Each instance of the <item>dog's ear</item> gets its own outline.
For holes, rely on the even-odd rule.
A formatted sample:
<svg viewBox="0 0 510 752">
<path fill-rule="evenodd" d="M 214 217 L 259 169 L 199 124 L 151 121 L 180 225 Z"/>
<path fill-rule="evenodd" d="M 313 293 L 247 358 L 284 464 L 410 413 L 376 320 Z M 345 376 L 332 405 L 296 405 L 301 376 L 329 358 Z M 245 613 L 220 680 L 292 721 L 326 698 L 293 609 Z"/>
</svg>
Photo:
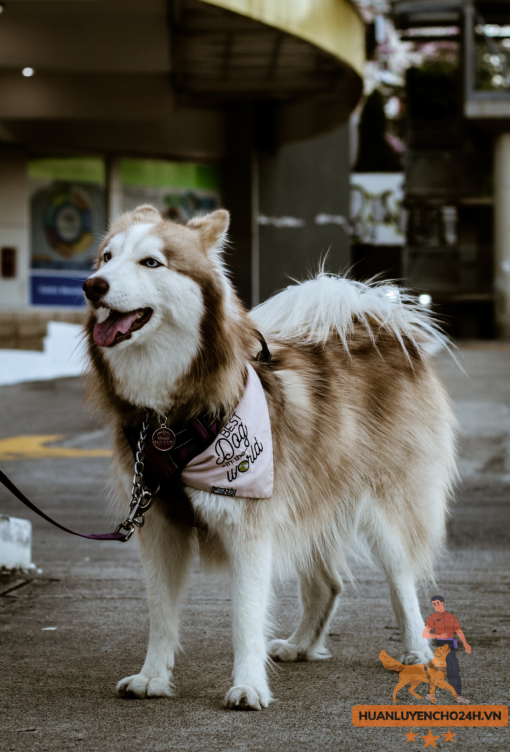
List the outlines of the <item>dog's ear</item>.
<svg viewBox="0 0 510 752">
<path fill-rule="evenodd" d="M 187 222 L 187 226 L 198 230 L 206 253 L 212 256 L 221 252 L 225 243 L 230 220 L 229 212 L 222 208 L 207 215 L 194 218 Z"/>
<path fill-rule="evenodd" d="M 148 204 L 144 204 L 137 207 L 132 213 L 132 219 L 147 222 L 156 222 L 161 220 L 161 215 L 159 211 L 154 207 Z"/>
</svg>

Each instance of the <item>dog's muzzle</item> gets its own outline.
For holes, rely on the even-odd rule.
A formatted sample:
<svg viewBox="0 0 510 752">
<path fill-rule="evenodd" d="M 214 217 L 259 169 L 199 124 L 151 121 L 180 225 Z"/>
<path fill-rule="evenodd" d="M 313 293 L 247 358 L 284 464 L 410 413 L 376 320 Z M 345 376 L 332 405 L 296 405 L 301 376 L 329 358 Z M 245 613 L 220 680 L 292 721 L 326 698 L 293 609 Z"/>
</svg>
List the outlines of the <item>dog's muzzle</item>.
<svg viewBox="0 0 510 752">
<path fill-rule="evenodd" d="M 84 282 L 82 287 L 88 300 L 96 304 L 109 290 L 109 283 L 104 278 L 98 277 L 91 277 Z"/>
</svg>

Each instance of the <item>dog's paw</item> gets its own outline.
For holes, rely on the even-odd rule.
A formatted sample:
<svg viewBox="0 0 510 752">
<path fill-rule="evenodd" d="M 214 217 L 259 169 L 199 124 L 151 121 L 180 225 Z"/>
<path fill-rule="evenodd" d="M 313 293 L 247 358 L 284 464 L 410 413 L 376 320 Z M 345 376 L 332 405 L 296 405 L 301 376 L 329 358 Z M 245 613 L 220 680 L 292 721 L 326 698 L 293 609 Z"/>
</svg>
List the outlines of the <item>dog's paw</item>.
<svg viewBox="0 0 510 752">
<path fill-rule="evenodd" d="M 269 643 L 268 650 L 270 657 L 277 661 L 286 662 L 311 661 L 325 660 L 331 657 L 329 651 L 323 646 L 308 650 L 290 642 L 289 640 L 275 639 Z"/>
<path fill-rule="evenodd" d="M 268 687 L 261 688 L 257 688 L 247 685 L 235 685 L 227 692 L 224 703 L 227 708 L 238 710 L 260 710 L 267 707 L 272 698 Z"/>
<path fill-rule="evenodd" d="M 306 660 L 305 651 L 301 650 L 298 646 L 286 640 L 280 639 L 275 639 L 270 642 L 268 646 L 268 655 L 275 660 L 285 662 L 293 662 Z"/>
<path fill-rule="evenodd" d="M 151 678 L 141 673 L 139 674 L 127 677 L 117 683 L 116 687 L 118 695 L 125 698 L 136 698 L 140 699 L 158 697 L 171 697 L 172 693 L 169 680 L 162 677 L 157 677 Z"/>
<path fill-rule="evenodd" d="M 331 654 L 327 648 L 322 646 L 306 651 L 306 661 L 315 661 L 326 660 L 331 658 Z"/>
<path fill-rule="evenodd" d="M 423 664 L 427 663 L 434 658 L 433 652 L 426 647 L 422 649 L 410 650 L 403 654 L 400 658 L 400 662 L 406 665 L 412 665 Z"/>
</svg>

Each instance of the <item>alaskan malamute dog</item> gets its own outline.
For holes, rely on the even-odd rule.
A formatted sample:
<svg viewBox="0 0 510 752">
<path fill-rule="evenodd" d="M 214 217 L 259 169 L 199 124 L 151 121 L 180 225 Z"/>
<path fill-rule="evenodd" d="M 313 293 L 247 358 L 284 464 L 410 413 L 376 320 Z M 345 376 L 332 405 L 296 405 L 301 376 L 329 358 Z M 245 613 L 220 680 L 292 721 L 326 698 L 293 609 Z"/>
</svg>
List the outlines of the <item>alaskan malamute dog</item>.
<svg viewBox="0 0 510 752">
<path fill-rule="evenodd" d="M 402 663 L 422 664 L 434 657 L 425 639 L 416 590 L 416 581 L 428 574 L 445 538 L 445 516 L 455 477 L 454 420 L 445 391 L 439 381 L 429 355 L 442 340 L 423 308 L 391 285 L 366 285 L 323 273 L 308 282 L 293 285 L 249 313 L 240 302 L 223 267 L 221 255 L 230 215 L 222 209 L 181 226 L 165 219 L 151 206 L 142 206 L 116 221 L 100 248 L 97 268 L 84 286 L 90 309 L 87 333 L 92 368 L 90 390 L 113 427 L 115 437 L 113 473 L 118 512 L 125 517 L 133 472 L 133 454 L 125 432 L 139 429 L 147 408 L 152 416 L 151 430 L 156 430 L 162 416 L 171 424 L 205 414 L 227 421 L 242 397 L 250 363 L 262 384 L 269 411 L 274 453 L 274 491 L 271 498 L 253 499 L 224 496 L 180 485 L 180 505 L 184 500 L 200 527 L 191 526 L 169 503 L 157 498 L 137 536 L 148 589 L 150 636 L 146 660 L 139 673 L 122 679 L 117 686 L 120 695 L 141 698 L 171 695 L 175 651 L 179 648 L 178 605 L 197 540 L 203 562 L 228 566 L 232 584 L 234 665 L 232 686 L 224 701 L 229 708 L 262 709 L 272 701 L 266 671 L 269 658 L 284 661 L 327 659 L 325 636 L 342 584 L 337 568 L 345 565 L 345 554 L 359 542 L 369 547 L 386 574 L 403 645 Z M 289 638 L 267 641 L 272 576 L 298 571 L 302 608 L 301 621 Z M 257 360 L 263 334 L 273 359 Z"/>
</svg>

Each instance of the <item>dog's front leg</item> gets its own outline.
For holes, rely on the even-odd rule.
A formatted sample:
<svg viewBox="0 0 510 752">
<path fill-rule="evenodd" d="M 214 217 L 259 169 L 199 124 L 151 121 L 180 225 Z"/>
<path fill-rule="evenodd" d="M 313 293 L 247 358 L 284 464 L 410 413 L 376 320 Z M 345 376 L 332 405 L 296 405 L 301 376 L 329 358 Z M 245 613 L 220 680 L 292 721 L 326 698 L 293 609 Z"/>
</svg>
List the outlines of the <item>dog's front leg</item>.
<svg viewBox="0 0 510 752">
<path fill-rule="evenodd" d="M 156 503 L 147 514 L 145 525 L 138 532 L 139 551 L 145 574 L 150 615 L 150 636 L 146 658 L 140 673 L 125 678 L 117 684 L 117 690 L 120 696 L 142 698 L 171 696 L 171 676 L 174 664 L 174 654 L 179 645 L 178 624 L 178 601 L 188 572 L 191 555 L 191 541 L 192 529 L 188 526 L 170 522 Z"/>
<path fill-rule="evenodd" d="M 229 558 L 232 582 L 233 632 L 234 663 L 233 674 L 233 685 L 225 697 L 226 706 L 234 709 L 259 710 L 268 706 L 271 696 L 266 674 L 267 650 L 265 629 L 271 588 L 272 560 L 272 546 L 270 540 L 227 535 L 224 542 Z"/>
</svg>

